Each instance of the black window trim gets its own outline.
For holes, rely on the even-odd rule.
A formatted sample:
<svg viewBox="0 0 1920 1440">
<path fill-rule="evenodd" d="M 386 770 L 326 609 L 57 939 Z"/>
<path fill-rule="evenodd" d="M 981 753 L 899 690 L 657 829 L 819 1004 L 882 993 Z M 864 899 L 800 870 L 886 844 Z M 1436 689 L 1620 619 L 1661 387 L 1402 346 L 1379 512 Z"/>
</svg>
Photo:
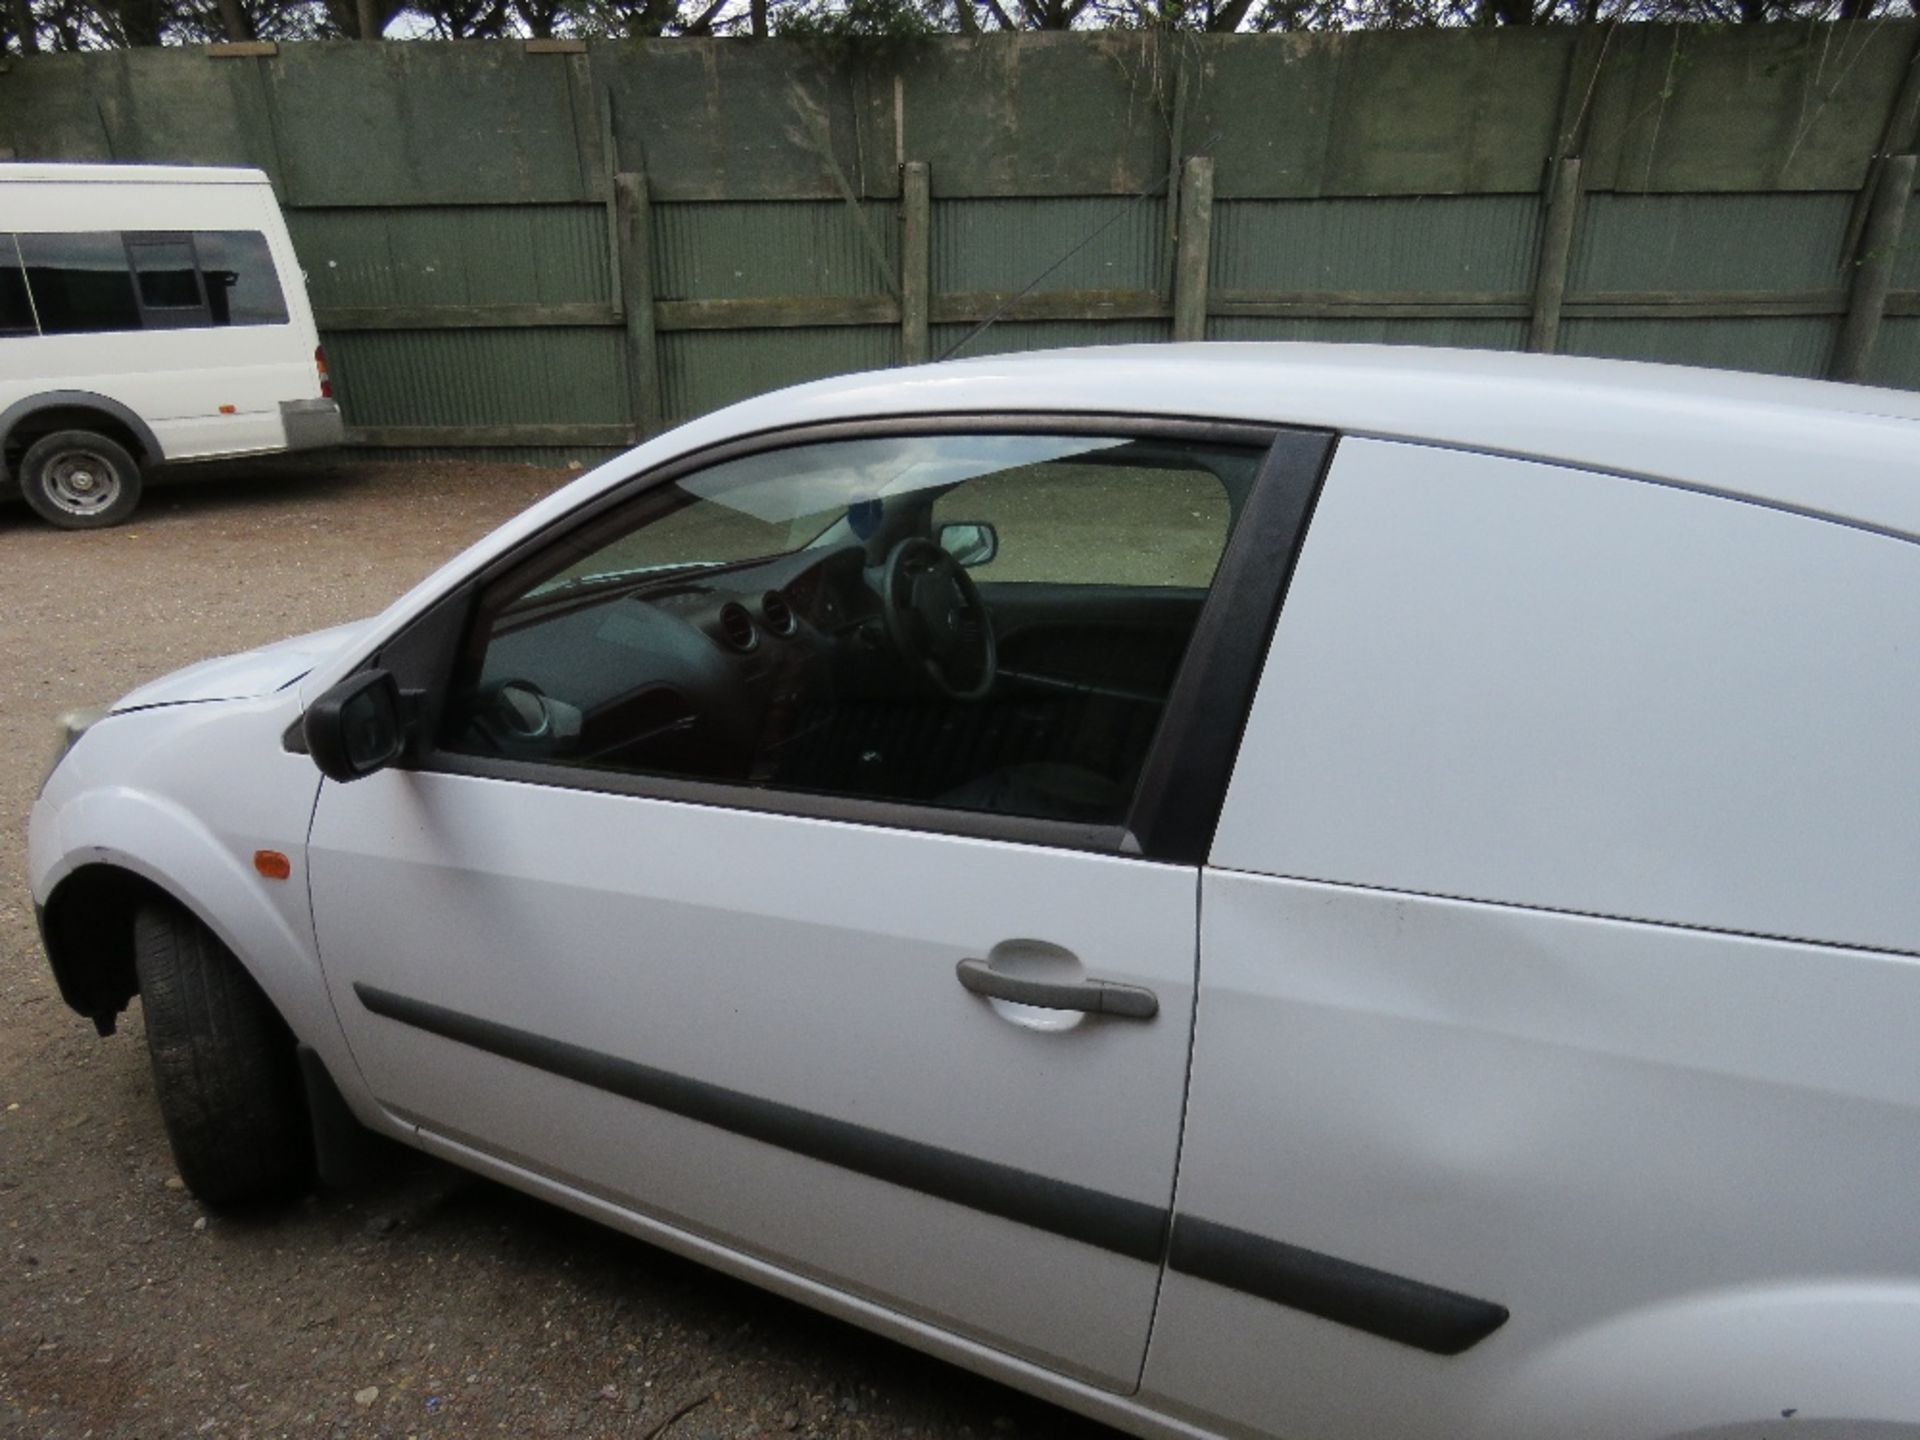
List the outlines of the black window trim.
<svg viewBox="0 0 1920 1440">
<path fill-rule="evenodd" d="M 1128 833 L 1123 825 L 1105 826 L 827 793 L 464 754 L 435 748 L 415 768 L 425 771 L 773 815 L 1026 844 L 1051 848 L 1117 853 L 1128 850 Z"/>
<path fill-rule="evenodd" d="M 1206 863 L 1278 618 L 1339 437 L 1329 432 L 1287 427 L 1277 431 L 1218 566 L 1136 788 L 1128 823 L 1143 852 L 1170 862 L 1197 865 Z"/>
<path fill-rule="evenodd" d="M 0 332 L 8 339 L 41 338 L 45 333 L 40 323 L 37 305 L 28 280 L 24 256 L 19 244 L 17 231 L 0 232 L 6 242 L 5 249 L 11 256 L 10 263 L 5 254 L 0 254 L 0 268 L 11 263 L 19 277 L 22 292 L 26 299 L 31 329 L 27 330 Z"/>
<path fill-rule="evenodd" d="M 389 640 L 370 664 L 385 665 L 421 702 L 417 727 L 424 741 L 401 763 L 413 770 L 738 810 L 1197 865 L 1205 859 L 1280 604 L 1337 436 L 1331 431 L 1272 423 L 1098 412 L 968 412 L 899 415 L 783 426 L 727 439 L 650 467 L 526 536 Z M 1126 825 L 1098 825 L 902 802 L 456 753 L 438 743 L 444 705 L 480 600 L 536 569 L 546 548 L 655 487 L 743 456 L 840 440 L 970 433 L 1140 436 L 1260 447 L 1265 453 L 1222 556 L 1145 761 Z"/>
</svg>

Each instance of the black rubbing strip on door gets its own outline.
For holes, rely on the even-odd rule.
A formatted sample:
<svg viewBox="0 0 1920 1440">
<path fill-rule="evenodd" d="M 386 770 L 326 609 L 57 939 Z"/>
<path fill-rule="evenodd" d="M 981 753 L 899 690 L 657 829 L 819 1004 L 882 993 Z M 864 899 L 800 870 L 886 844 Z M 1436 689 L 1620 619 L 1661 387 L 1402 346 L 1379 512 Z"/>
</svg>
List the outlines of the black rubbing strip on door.
<svg viewBox="0 0 1920 1440">
<path fill-rule="evenodd" d="M 1164 1246 L 1171 1270 L 1435 1354 L 1457 1355 L 1485 1338 L 1509 1318 L 1504 1306 L 1208 1221 L 1181 1216 L 1167 1245 L 1168 1213 L 1157 1207 L 750 1095 L 355 982 L 354 993 L 371 1013 L 550 1074 L 863 1175 L 1147 1263 L 1159 1263 Z"/>
<path fill-rule="evenodd" d="M 1510 1315 L 1505 1306 L 1205 1220 L 1182 1216 L 1175 1223 L 1168 1261 L 1172 1270 L 1438 1355 L 1456 1355 L 1470 1348 L 1504 1324 Z"/>
</svg>

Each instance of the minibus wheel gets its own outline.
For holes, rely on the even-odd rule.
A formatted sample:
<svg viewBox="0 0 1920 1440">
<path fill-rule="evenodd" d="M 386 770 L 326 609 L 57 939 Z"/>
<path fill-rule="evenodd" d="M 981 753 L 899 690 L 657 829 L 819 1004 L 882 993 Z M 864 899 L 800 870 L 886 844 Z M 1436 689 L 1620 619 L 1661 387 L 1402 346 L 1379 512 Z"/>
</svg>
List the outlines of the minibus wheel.
<svg viewBox="0 0 1920 1440">
<path fill-rule="evenodd" d="M 69 529 L 103 528 L 125 522 L 138 504 L 142 485 L 139 465 L 122 444 L 95 432 L 69 429 L 46 434 L 28 447 L 18 468 L 22 496 L 39 517 L 58 527 Z"/>
</svg>

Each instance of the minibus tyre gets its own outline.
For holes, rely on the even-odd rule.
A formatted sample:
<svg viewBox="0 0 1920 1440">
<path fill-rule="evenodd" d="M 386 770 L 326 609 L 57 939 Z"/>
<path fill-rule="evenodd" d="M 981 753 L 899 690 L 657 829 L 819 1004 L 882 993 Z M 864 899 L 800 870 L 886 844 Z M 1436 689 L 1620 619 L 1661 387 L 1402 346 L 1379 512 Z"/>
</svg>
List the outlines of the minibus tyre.
<svg viewBox="0 0 1920 1440">
<path fill-rule="evenodd" d="M 170 904 L 147 904 L 136 913 L 134 931 L 135 964 L 158 1103 L 178 1171 L 189 1191 L 211 1208 L 235 1208 L 287 1199 L 309 1186 L 313 1162 L 312 1135 L 293 1036 L 268 999 L 238 961 L 202 923 Z"/>
<path fill-rule="evenodd" d="M 49 433 L 30 444 L 19 465 L 19 481 L 23 497 L 36 514 L 58 528 L 74 529 L 106 528 L 126 521 L 140 500 L 142 481 L 139 464 L 123 445 L 97 432 L 71 429 Z"/>
</svg>

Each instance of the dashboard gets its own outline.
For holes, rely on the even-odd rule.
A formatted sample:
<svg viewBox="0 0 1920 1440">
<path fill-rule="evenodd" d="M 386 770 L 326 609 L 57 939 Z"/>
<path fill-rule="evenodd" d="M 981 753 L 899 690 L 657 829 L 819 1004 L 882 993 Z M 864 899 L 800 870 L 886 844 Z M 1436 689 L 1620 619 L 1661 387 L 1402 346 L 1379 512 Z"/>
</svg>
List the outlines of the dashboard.
<svg viewBox="0 0 1920 1440">
<path fill-rule="evenodd" d="M 879 599 L 858 543 L 824 551 L 802 551 L 761 562 L 592 580 L 529 596 L 495 618 L 479 678 L 452 736 L 452 749 L 720 779 L 768 779 L 781 768 L 783 753 L 806 735 L 835 694 L 897 686 L 902 671 L 884 635 Z"/>
</svg>

